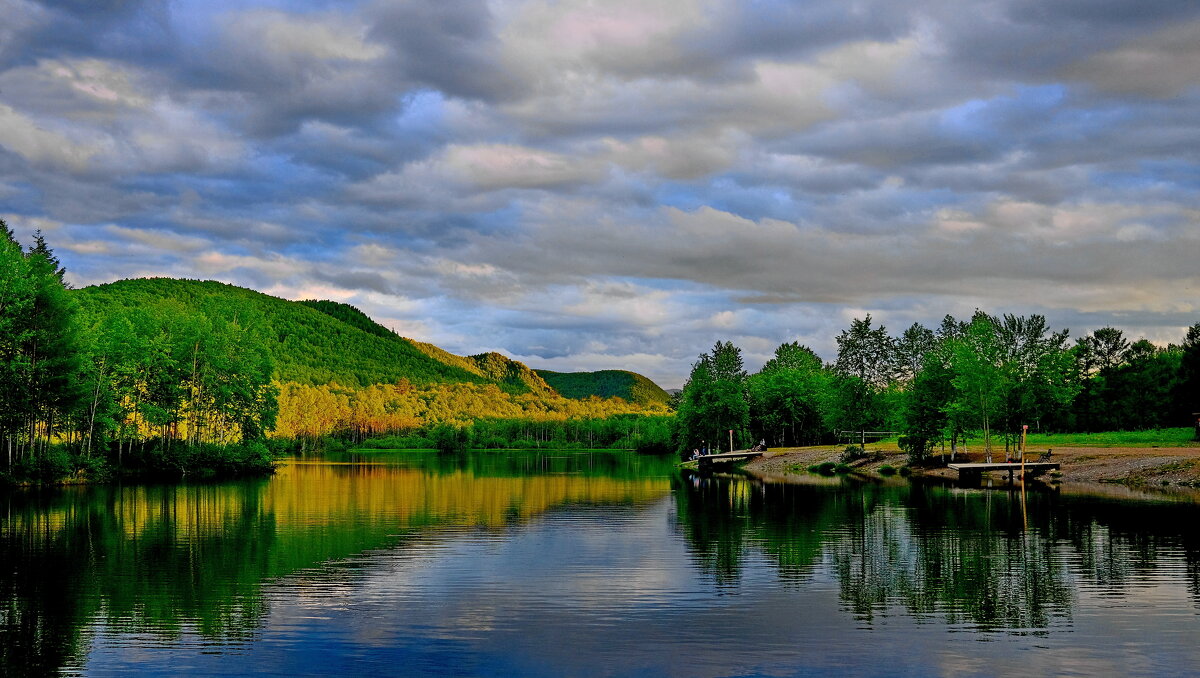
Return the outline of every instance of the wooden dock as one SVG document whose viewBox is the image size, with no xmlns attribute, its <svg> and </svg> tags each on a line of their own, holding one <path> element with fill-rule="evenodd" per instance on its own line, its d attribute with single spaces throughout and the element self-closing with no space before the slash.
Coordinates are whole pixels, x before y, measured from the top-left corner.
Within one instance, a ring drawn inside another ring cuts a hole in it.
<svg viewBox="0 0 1200 678">
<path fill-rule="evenodd" d="M 762 456 L 765 453 L 761 451 L 754 451 L 743 450 L 727 453 L 713 454 L 701 456 L 696 459 L 699 469 L 709 469 L 718 464 L 723 464 L 752 459 Z"/>
<path fill-rule="evenodd" d="M 1007 462 L 1003 463 L 967 463 L 949 464 L 948 468 L 958 471 L 960 481 L 976 483 L 980 480 L 982 473 L 994 471 L 1008 472 L 1009 482 L 1013 482 L 1015 474 L 1023 470 L 1026 475 L 1039 475 L 1050 470 L 1056 470 L 1060 468 L 1060 464 L 1055 462 Z"/>
</svg>

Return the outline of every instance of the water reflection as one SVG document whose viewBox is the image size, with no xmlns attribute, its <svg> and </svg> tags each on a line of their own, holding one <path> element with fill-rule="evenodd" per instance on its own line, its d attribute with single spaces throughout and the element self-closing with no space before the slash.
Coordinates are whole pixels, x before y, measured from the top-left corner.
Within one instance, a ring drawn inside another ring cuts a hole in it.
<svg viewBox="0 0 1200 678">
<path fill-rule="evenodd" d="M 849 481 L 835 485 L 767 484 L 740 477 L 684 475 L 673 483 L 678 505 L 678 525 L 699 568 L 723 587 L 738 586 L 750 557 L 768 556 L 783 582 L 802 586 L 823 567 L 835 575 L 844 609 L 869 627 L 877 617 L 902 611 L 920 621 L 935 617 L 946 624 L 979 630 L 1037 634 L 1070 620 L 1077 589 L 1115 597 L 1159 583 L 1164 578 L 1185 578 L 1196 606 L 1200 563 L 1200 509 L 1189 503 L 1131 502 L 1039 492 L 1028 493 L 961 490 L 933 484 L 874 484 Z"/>
<path fill-rule="evenodd" d="M 117 633 L 152 633 L 161 639 L 178 638 L 186 629 L 212 641 L 235 642 L 250 639 L 265 617 L 262 586 L 280 577 L 322 564 L 442 531 L 504 528 L 565 504 L 640 504 L 667 494 L 669 463 L 648 457 L 600 453 L 435 455 L 422 453 L 345 455 L 327 463 L 301 463 L 285 467 L 273 479 L 216 484 L 79 488 L 7 496 L 0 541 L 0 675 L 50 673 L 83 657 L 89 628 L 99 624 Z"/>
<path fill-rule="evenodd" d="M 468 675 L 839 673 L 994 672 L 1005 642 L 1043 651 L 1021 668 L 1029 672 L 1112 670 L 1184 671 L 1200 659 L 1200 508 L 1190 503 L 968 490 L 918 483 L 765 484 L 741 477 L 681 475 L 669 460 L 612 452 L 483 453 L 467 455 L 371 452 L 294 463 L 269 480 L 206 485 L 87 488 L 6 497 L 0 539 L 0 674 L 238 672 L 395 674 L 398 665 L 417 673 Z M 962 638 L 971 648 L 948 647 L 946 638 Z M 980 650 L 976 637 L 998 641 Z"/>
</svg>

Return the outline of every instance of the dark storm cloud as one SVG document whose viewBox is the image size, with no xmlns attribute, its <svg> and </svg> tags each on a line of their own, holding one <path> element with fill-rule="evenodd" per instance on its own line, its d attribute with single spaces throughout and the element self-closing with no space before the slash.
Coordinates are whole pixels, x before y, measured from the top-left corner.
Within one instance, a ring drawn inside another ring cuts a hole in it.
<svg viewBox="0 0 1200 678">
<path fill-rule="evenodd" d="M 1080 333 L 1108 323 L 1167 342 L 1200 313 L 1194 258 L 1200 226 L 1200 5 L 1189 1 L 1061 0 L 786 2 L 511 0 L 315 2 L 43 2 L 0 0 L 0 213 L 24 237 L 43 228 L 80 284 L 134 275 L 167 274 L 222 279 L 293 297 L 323 296 L 354 303 L 399 330 L 464 354 L 497 349 L 559 370 L 630 367 L 677 386 L 691 361 L 717 338 L 735 339 L 752 362 L 763 360 L 780 341 L 801 339 L 831 358 L 833 336 L 853 318 L 870 311 L 893 329 L 980 309 L 1043 313 Z"/>
</svg>

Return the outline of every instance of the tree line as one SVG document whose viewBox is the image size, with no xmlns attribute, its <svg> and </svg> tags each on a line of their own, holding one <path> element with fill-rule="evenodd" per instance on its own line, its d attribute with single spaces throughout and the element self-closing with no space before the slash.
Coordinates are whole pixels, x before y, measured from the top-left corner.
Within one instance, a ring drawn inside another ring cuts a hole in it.
<svg viewBox="0 0 1200 678">
<path fill-rule="evenodd" d="M 259 339 L 252 314 L 210 317 L 188 312 L 184 306 L 166 301 L 145 306 L 108 309 L 102 314 L 83 313 L 64 279 L 65 271 L 39 232 L 29 250 L 23 250 L 6 223 L 0 220 L 0 439 L 9 476 L 56 479 L 81 467 L 103 476 L 111 464 L 149 466 L 164 472 L 183 472 L 194 466 L 214 468 L 270 467 L 262 439 L 275 422 L 277 389 L 272 383 L 273 361 Z"/>
<path fill-rule="evenodd" d="M 680 453 L 703 446 L 724 448 L 732 429 L 735 446 L 744 447 L 761 439 L 774 446 L 798 446 L 867 438 L 869 432 L 899 436 L 901 445 L 916 461 L 927 457 L 935 448 L 947 445 L 953 451 L 969 437 L 989 455 L 1002 444 L 1008 454 L 1024 426 L 1037 431 L 1062 432 L 1150 429 L 1191 425 L 1200 409 L 1200 322 L 1188 329 L 1181 343 L 1160 347 L 1144 339 L 1130 342 L 1118 328 L 1105 327 L 1071 342 L 1068 330 L 1051 330 L 1043 316 L 991 315 L 978 310 L 969 321 L 946 316 L 935 330 L 916 323 L 894 337 L 869 316 L 855 320 L 837 336 L 837 359 L 827 364 L 809 348 L 796 342 L 784 343 L 757 373 L 747 374 L 739 347 L 723 341 L 697 359 L 678 399 L 674 439 Z"/>
<path fill-rule="evenodd" d="M 474 419 L 521 420 L 542 424 L 535 439 L 580 441 L 581 430 L 591 439 L 615 440 L 609 426 L 570 422 L 600 420 L 619 415 L 664 415 L 668 407 L 653 402 L 643 405 L 618 398 L 563 398 L 527 367 L 494 353 L 464 358 L 395 335 L 351 307 L 333 302 L 292 303 L 227 285 L 165 279 L 136 280 L 72 291 L 60 263 L 39 232 L 28 250 L 22 248 L 7 225 L 0 220 L 0 464 L 0 477 L 54 481 L 81 471 L 94 478 L 124 471 L 170 474 L 269 470 L 273 450 L 310 449 L 334 438 L 353 445 L 373 436 L 420 434 L 431 426 L 446 423 L 461 428 Z M 480 427 L 480 441 L 525 440 L 512 427 Z"/>
<path fill-rule="evenodd" d="M 272 437 L 295 441 L 300 452 L 324 446 L 333 438 L 352 444 L 383 436 L 424 436 L 423 431 L 436 424 L 447 424 L 461 428 L 485 420 L 503 420 L 521 422 L 521 429 L 553 427 L 575 442 L 570 433 L 586 422 L 626 416 L 651 419 L 668 413 L 666 406 L 641 405 L 618 398 L 568 398 L 553 394 L 526 393 L 514 394 L 495 384 L 457 383 L 415 384 L 403 379 L 393 384 L 374 384 L 360 389 L 334 383 L 316 386 L 290 382 L 279 384 L 279 411 Z M 519 441 L 529 438 L 544 441 L 553 439 L 553 435 L 504 435 L 506 441 Z M 495 445 L 482 443 L 473 447 L 504 447 L 524 445 Z M 477 428 L 481 431 L 487 428 L 481 423 Z"/>
</svg>

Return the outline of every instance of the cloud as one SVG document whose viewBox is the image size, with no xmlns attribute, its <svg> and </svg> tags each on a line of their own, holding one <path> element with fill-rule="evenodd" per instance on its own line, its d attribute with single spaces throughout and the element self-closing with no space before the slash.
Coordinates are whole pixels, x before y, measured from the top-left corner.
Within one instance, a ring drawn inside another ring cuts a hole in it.
<svg viewBox="0 0 1200 678">
<path fill-rule="evenodd" d="M 836 2 L 501 0 L 434 3 L 394 0 L 354 3 L 0 2 L 0 210 L 23 238 L 41 225 L 78 284 L 149 274 L 215 277 L 291 297 L 331 296 L 461 354 L 493 349 L 560 369 L 634 366 L 678 386 L 694 358 L 718 339 L 733 339 L 757 362 L 783 341 L 802 340 L 830 359 L 835 335 L 856 314 L 869 312 L 896 328 L 974 311 L 1041 312 L 1079 332 L 1109 323 L 1165 341 L 1199 314 L 1194 264 L 1200 209 L 1200 94 L 1195 87 L 1200 6 L 1186 1 L 998 0 L 965 10 L 944 0 Z"/>
<path fill-rule="evenodd" d="M 1200 20 L 1174 26 L 1133 40 L 1114 49 L 1090 55 L 1084 59 L 1061 70 L 1064 76 L 1086 82 L 1106 93 L 1127 94 L 1164 98 L 1176 96 L 1199 88 L 1196 76 L 1200 71 Z"/>
</svg>

